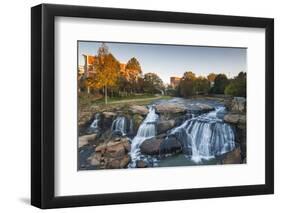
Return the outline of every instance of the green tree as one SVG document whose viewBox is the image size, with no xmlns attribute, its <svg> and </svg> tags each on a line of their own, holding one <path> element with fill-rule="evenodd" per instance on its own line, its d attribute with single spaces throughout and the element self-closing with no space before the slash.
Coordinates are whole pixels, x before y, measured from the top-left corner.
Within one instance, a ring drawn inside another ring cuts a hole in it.
<svg viewBox="0 0 281 213">
<path fill-rule="evenodd" d="M 200 94 L 204 94 L 208 93 L 210 86 L 210 84 L 207 78 L 200 76 L 194 80 L 194 89 L 197 95 Z"/>
<path fill-rule="evenodd" d="M 96 78 L 95 84 L 97 88 L 104 88 L 105 102 L 106 105 L 107 103 L 107 96 L 108 88 L 110 87 L 112 88 L 116 86 L 120 70 L 120 65 L 117 59 L 110 53 L 109 52 L 108 47 L 103 43 L 101 47 L 99 49 L 97 58 L 94 63 L 94 68 L 96 73 L 95 76 L 95 80 Z"/>
<path fill-rule="evenodd" d="M 147 73 L 144 75 L 143 84 L 143 88 L 144 92 L 151 93 L 161 92 L 162 93 L 164 89 L 164 85 L 162 80 L 157 74 L 153 73 Z"/>
<path fill-rule="evenodd" d="M 194 81 L 190 79 L 186 78 L 182 78 L 182 80 L 181 80 L 178 88 L 179 94 L 183 97 L 187 97 L 191 96 L 195 94 L 195 90 Z"/>
<path fill-rule="evenodd" d="M 196 94 L 196 88 L 195 86 L 196 76 L 192 71 L 189 71 L 185 72 L 182 78 L 178 87 L 178 93 L 183 97 L 188 97 Z"/>
<path fill-rule="evenodd" d="M 230 83 L 225 89 L 225 94 L 235 96 L 246 97 L 246 73 L 244 72 L 240 72 L 233 80 L 232 79 Z"/>
<path fill-rule="evenodd" d="M 126 65 L 126 69 L 131 70 L 135 70 L 137 74 L 141 74 L 142 72 L 142 71 L 139 61 L 134 57 L 132 58 L 128 61 Z"/>
<path fill-rule="evenodd" d="M 134 57 L 127 62 L 125 69 L 128 77 L 128 78 L 131 88 L 131 92 L 136 90 L 138 85 L 137 85 L 139 77 L 141 76 L 142 72 L 142 70 L 139 61 Z"/>
<path fill-rule="evenodd" d="M 213 89 L 212 87 L 212 92 L 216 94 L 224 94 L 224 91 L 226 87 L 229 83 L 229 81 L 225 74 L 218 74 L 215 79 Z"/>
<path fill-rule="evenodd" d="M 196 76 L 192 71 L 188 71 L 184 73 L 183 78 L 183 79 L 188 80 L 192 80 L 193 82 L 196 78 Z"/>
</svg>

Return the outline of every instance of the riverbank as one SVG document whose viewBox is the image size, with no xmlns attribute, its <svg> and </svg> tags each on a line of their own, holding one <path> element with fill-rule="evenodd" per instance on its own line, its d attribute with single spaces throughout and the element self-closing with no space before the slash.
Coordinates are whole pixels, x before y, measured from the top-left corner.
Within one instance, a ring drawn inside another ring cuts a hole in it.
<svg viewBox="0 0 281 213">
<path fill-rule="evenodd" d="M 135 104 L 143 106 L 148 104 L 155 100 L 168 100 L 172 98 L 171 96 L 153 95 L 146 95 L 148 94 L 141 95 L 137 95 L 127 96 L 120 98 L 108 98 L 108 104 L 105 104 L 104 99 L 104 98 L 95 99 L 94 96 L 85 94 L 83 95 L 78 96 L 78 104 L 78 125 L 79 127 L 83 126 L 86 122 L 86 126 L 88 123 L 88 121 L 92 119 L 94 114 L 99 112 L 112 111 L 118 111 L 123 110 L 127 108 L 132 105 L 136 105 Z"/>
</svg>

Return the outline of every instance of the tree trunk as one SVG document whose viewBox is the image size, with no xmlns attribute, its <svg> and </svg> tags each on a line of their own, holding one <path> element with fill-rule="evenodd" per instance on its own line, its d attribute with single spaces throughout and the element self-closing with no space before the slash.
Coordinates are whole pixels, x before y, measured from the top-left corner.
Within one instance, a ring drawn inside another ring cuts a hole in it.
<svg viewBox="0 0 281 213">
<path fill-rule="evenodd" d="M 107 104 L 107 86 L 105 86 L 105 104 Z"/>
</svg>

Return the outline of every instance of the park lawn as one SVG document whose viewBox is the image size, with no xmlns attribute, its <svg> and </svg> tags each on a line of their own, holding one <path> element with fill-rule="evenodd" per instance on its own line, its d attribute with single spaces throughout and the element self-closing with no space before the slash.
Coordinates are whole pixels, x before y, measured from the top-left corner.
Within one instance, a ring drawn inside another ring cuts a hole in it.
<svg viewBox="0 0 281 213">
<path fill-rule="evenodd" d="M 147 94 L 143 94 L 141 95 L 133 95 L 121 97 L 108 97 L 108 104 L 106 105 L 127 104 L 131 104 L 135 103 L 141 105 L 149 104 L 151 101 L 161 99 L 168 99 L 172 98 L 171 96 Z M 80 95 L 79 98 L 79 103 L 80 107 L 94 105 L 101 106 L 105 105 L 105 102 L 104 97 L 97 99 L 96 99 L 91 95 Z"/>
</svg>

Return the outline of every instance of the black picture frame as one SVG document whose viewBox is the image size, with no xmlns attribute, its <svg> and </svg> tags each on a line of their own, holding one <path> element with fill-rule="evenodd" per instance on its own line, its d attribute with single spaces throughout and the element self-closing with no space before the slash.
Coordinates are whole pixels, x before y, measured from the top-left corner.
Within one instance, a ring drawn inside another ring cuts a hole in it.
<svg viewBox="0 0 281 213">
<path fill-rule="evenodd" d="M 274 193 L 274 20 L 270 18 L 245 17 L 171 12 L 107 8 L 97 7 L 74 6 L 46 4 L 42 4 L 31 8 L 31 124 L 31 204 L 43 209 L 52 208 L 114 204 L 148 202 L 205 198 L 216 198 L 220 197 L 270 194 Z M 55 17 L 68 17 L 93 18 L 119 20 L 125 20 L 170 23 L 194 24 L 207 25 L 230 26 L 258 28 L 264 28 L 266 33 L 265 64 L 265 87 L 266 91 L 265 130 L 265 184 L 257 185 L 236 186 L 207 188 L 154 191 L 87 195 L 55 197 L 54 193 L 55 185 L 54 154 L 55 146 L 54 142 L 55 126 L 55 107 L 54 62 L 55 58 L 54 29 Z"/>
</svg>

